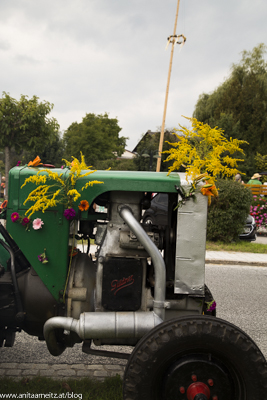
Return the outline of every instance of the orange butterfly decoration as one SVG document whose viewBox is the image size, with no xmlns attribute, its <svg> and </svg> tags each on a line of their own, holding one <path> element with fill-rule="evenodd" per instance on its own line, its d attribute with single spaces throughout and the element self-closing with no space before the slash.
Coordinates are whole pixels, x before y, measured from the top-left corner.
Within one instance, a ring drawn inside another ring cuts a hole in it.
<svg viewBox="0 0 267 400">
<path fill-rule="evenodd" d="M 34 160 L 29 162 L 28 165 L 28 167 L 35 167 L 39 165 L 43 165 L 39 162 L 41 162 L 41 160 L 39 156 L 37 156 Z"/>
</svg>

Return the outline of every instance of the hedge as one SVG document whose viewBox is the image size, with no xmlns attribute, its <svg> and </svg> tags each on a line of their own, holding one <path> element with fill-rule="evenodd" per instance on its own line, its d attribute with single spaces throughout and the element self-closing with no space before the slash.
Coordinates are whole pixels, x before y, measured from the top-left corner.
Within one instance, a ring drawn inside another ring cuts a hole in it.
<svg viewBox="0 0 267 400">
<path fill-rule="evenodd" d="M 246 219 L 250 213 L 250 209 L 252 202 L 252 195 L 250 190 L 238 182 L 232 180 L 218 179 L 216 185 L 219 191 L 219 196 L 217 199 L 213 199 L 208 211 L 207 232 L 207 239 L 211 241 L 218 241 L 229 242 L 239 240 L 239 235 L 243 232 Z"/>
</svg>

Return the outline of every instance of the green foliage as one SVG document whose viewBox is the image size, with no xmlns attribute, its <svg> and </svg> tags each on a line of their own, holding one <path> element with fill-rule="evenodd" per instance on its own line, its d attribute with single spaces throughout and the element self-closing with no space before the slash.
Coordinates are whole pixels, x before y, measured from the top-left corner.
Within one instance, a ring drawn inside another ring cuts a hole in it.
<svg viewBox="0 0 267 400">
<path fill-rule="evenodd" d="M 51 140 L 58 131 L 59 126 L 56 120 L 53 118 L 48 119 L 47 116 L 53 109 L 53 105 L 48 102 L 39 102 L 38 96 L 34 96 L 30 99 L 26 96 L 22 95 L 19 101 L 13 98 L 8 93 L 4 92 L 0 102 L 0 148 L 8 147 L 10 148 L 15 147 L 18 154 L 24 149 L 30 150 L 35 147 L 43 146 L 51 141 Z"/>
<path fill-rule="evenodd" d="M 24 151 L 21 159 L 23 164 L 25 164 L 32 160 L 34 160 L 37 155 L 41 158 L 41 162 L 44 164 L 51 164 L 56 166 L 54 167 L 60 167 L 64 164 L 62 160 L 64 155 L 63 139 L 61 139 L 59 133 L 55 133 L 53 140 L 50 144 L 44 145 L 40 144 L 34 149 L 30 151 Z"/>
<path fill-rule="evenodd" d="M 112 159 L 108 160 L 100 160 L 95 163 L 95 168 L 98 170 L 104 170 L 108 169 L 112 170 L 129 171 L 134 171 L 135 169 L 134 159 Z"/>
<path fill-rule="evenodd" d="M 57 122 L 54 118 L 48 118 L 47 115 L 53 110 L 53 105 L 45 101 L 40 103 L 37 96 L 33 96 L 30 100 L 27 96 L 21 95 L 20 101 L 13 98 L 7 93 L 3 92 L 2 98 L 0 100 L 0 148 L 5 150 L 5 165 L 6 189 L 8 185 L 8 174 L 11 164 L 10 156 L 12 147 L 19 154 L 24 150 L 33 150 L 46 145 L 52 142 L 58 132 L 59 126 Z"/>
<path fill-rule="evenodd" d="M 257 152 L 256 156 L 255 157 L 255 163 L 256 171 L 260 173 L 261 172 L 267 172 L 267 155 L 264 155 L 264 156 Z M 267 175 L 262 175 L 261 180 L 262 183 L 267 182 Z"/>
<path fill-rule="evenodd" d="M 5 174 L 5 166 L 3 161 L 1 159 L 0 161 L 0 172 L 1 176 L 4 176 Z"/>
<path fill-rule="evenodd" d="M 213 241 L 217 241 L 230 242 L 234 240 L 238 240 L 240 233 L 242 233 L 246 219 L 249 214 L 252 200 L 252 195 L 250 190 L 238 182 L 231 180 L 218 179 L 216 183 L 219 193 L 219 197 L 213 200 L 209 208 L 207 227 L 207 239 Z"/>
<path fill-rule="evenodd" d="M 267 153 L 267 63 L 264 59 L 266 48 L 265 44 L 260 44 L 250 52 L 243 51 L 241 61 L 237 64 L 233 64 L 230 75 L 212 94 L 202 94 L 198 99 L 193 116 L 202 122 L 207 123 L 212 127 L 218 127 L 224 130 L 225 136 L 229 139 L 230 137 L 247 141 L 249 143 L 243 147 L 246 154 L 246 162 L 240 166 L 241 171 L 247 174 L 247 177 L 252 176 L 255 171 L 255 165 L 254 158 L 257 152 Z"/>
<path fill-rule="evenodd" d="M 144 134 L 137 147 L 136 156 L 134 160 L 135 169 L 139 171 L 146 171 L 148 170 L 155 171 L 157 162 L 158 151 L 160 136 L 160 132 L 149 134 L 150 133 Z M 166 131 L 164 135 L 163 152 L 168 150 L 171 148 L 171 144 L 177 142 L 177 138 L 176 135 L 170 132 Z M 162 154 L 161 171 L 167 171 L 171 164 L 170 162 L 166 162 L 167 156 L 166 154 Z"/>
<path fill-rule="evenodd" d="M 88 164 L 96 168 L 96 163 L 100 160 L 115 160 L 117 156 L 120 156 L 124 151 L 127 138 L 118 136 L 121 129 L 118 124 L 118 120 L 115 118 L 109 118 L 108 114 L 101 115 L 96 115 L 92 113 L 88 113 L 83 119 L 81 123 L 73 122 L 64 133 L 65 157 L 69 158 L 72 156 L 79 157 L 81 149 Z"/>
</svg>

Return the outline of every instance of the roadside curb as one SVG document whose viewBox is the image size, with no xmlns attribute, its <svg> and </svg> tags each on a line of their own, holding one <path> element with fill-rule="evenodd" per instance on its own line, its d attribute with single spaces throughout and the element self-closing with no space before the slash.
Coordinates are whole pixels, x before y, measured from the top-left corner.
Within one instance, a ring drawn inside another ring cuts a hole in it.
<svg viewBox="0 0 267 400">
<path fill-rule="evenodd" d="M 209 260 L 205 260 L 206 265 L 207 264 L 222 265 L 230 265 L 249 266 L 267 267 L 267 262 L 253 262 L 249 261 L 249 262 L 240 261 L 222 260 L 215 260 L 207 259 Z"/>
<path fill-rule="evenodd" d="M 0 363 L 0 378 L 11 378 L 19 381 L 20 380 L 25 378 L 44 377 L 50 378 L 58 380 L 77 379 L 89 378 L 102 381 L 109 377 L 113 377 L 119 375 L 123 378 L 125 366 L 121 365 L 108 365 L 98 364 L 94 365 L 78 364 L 64 364 L 34 363 Z"/>
</svg>

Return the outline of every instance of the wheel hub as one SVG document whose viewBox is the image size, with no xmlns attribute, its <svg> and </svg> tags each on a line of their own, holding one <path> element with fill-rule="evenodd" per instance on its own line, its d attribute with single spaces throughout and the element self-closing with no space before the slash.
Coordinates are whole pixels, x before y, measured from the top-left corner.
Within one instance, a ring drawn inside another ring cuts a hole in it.
<svg viewBox="0 0 267 400">
<path fill-rule="evenodd" d="M 202 382 L 194 382 L 188 387 L 187 392 L 187 399 L 190 400 L 206 400 L 210 399 L 210 391 L 208 386 Z"/>
<path fill-rule="evenodd" d="M 233 382 L 229 372 L 224 365 L 209 354 L 198 354 L 196 355 L 189 355 L 179 359 L 177 362 L 172 364 L 165 375 L 162 387 L 163 387 L 163 399 L 174 398 L 178 400 L 217 400 L 220 394 L 220 400 L 233 400 L 235 399 L 234 395 L 235 391 Z"/>
</svg>

